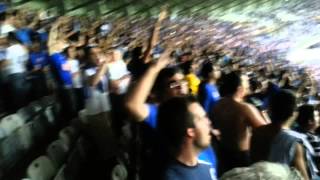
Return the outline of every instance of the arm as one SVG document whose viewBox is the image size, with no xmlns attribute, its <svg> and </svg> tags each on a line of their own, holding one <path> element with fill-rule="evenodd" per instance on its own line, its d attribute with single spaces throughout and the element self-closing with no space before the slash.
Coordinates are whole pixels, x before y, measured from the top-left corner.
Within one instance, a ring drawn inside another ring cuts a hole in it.
<svg viewBox="0 0 320 180">
<path fill-rule="evenodd" d="M 48 40 L 47 46 L 48 46 L 49 53 L 52 54 L 54 50 L 53 47 L 56 43 L 57 42 L 58 30 L 58 25 L 57 23 L 53 25 L 50 30 Z"/>
<path fill-rule="evenodd" d="M 166 15 L 166 10 L 162 10 L 160 13 L 159 17 L 157 21 L 153 30 L 153 32 L 150 39 L 148 46 L 144 54 L 143 60 L 146 64 L 147 63 L 150 61 L 150 55 L 152 50 L 154 46 L 158 43 L 159 37 L 160 32 L 161 24 Z"/>
<path fill-rule="evenodd" d="M 36 18 L 35 16 L 33 20 L 28 26 L 29 29 L 34 29 L 35 27 L 39 22 L 39 16 L 36 16 Z"/>
<path fill-rule="evenodd" d="M 256 128 L 263 125 L 266 125 L 267 123 L 266 121 L 258 110 L 253 106 L 249 104 L 245 104 L 244 110 L 246 115 L 246 120 L 247 118 L 248 124 L 249 124 L 254 128 Z"/>
<path fill-rule="evenodd" d="M 90 83 L 89 81 L 89 85 L 91 86 L 95 86 L 99 84 L 98 83 L 100 82 L 102 76 L 106 73 L 107 69 L 107 63 L 104 63 L 98 70 L 98 71 L 92 78 Z"/>
<path fill-rule="evenodd" d="M 307 166 L 305 162 L 306 162 L 305 158 L 304 157 L 304 149 L 302 145 L 301 144 L 297 144 L 296 146 L 296 150 L 293 165 L 294 163 L 294 166 L 301 174 L 304 178 L 305 180 L 309 180 L 309 177 L 307 171 Z"/>
<path fill-rule="evenodd" d="M 142 77 L 135 85 L 131 91 L 127 94 L 126 101 L 126 107 L 133 116 L 135 117 L 136 121 L 140 122 L 142 121 L 148 116 L 149 112 L 146 103 L 147 98 L 159 73 L 169 62 L 169 57 L 170 51 L 167 49 L 161 56 L 157 62 L 157 63 L 152 65 Z"/>
</svg>

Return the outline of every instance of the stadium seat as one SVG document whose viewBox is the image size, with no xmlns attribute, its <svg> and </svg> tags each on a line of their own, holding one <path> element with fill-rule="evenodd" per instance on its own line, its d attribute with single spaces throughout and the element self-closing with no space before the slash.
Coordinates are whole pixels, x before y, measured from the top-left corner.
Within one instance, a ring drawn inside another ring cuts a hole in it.
<svg viewBox="0 0 320 180">
<path fill-rule="evenodd" d="M 80 121 L 84 124 L 87 124 L 88 121 L 86 111 L 84 108 L 83 110 L 79 111 L 78 115 L 79 113 L 79 117 Z"/>
<path fill-rule="evenodd" d="M 111 180 L 126 180 L 128 177 L 128 173 L 126 167 L 122 164 L 118 164 L 112 169 L 111 176 Z"/>
<path fill-rule="evenodd" d="M 92 146 L 88 140 L 83 137 L 80 137 L 77 141 L 75 147 L 78 151 L 80 156 L 84 161 L 88 160 L 88 157 L 91 150 Z"/>
<path fill-rule="evenodd" d="M 54 179 L 55 180 L 67 180 L 67 178 L 65 176 L 65 169 L 66 165 L 65 164 L 63 165 L 62 166 L 59 170 Z"/>
<path fill-rule="evenodd" d="M 17 135 L 14 133 L 12 133 L 0 142 L 0 163 L 2 168 L 7 169 L 11 168 L 12 167 L 19 161 L 23 154 L 23 148 L 21 143 L 20 145 Z"/>
<path fill-rule="evenodd" d="M 50 180 L 54 177 L 56 173 L 56 169 L 53 164 L 51 160 L 46 156 L 40 156 L 32 162 L 29 166 L 27 170 L 27 176 L 32 180 Z"/>
<path fill-rule="evenodd" d="M 49 123 L 49 124 L 54 125 L 56 122 L 56 120 L 54 112 L 53 106 L 48 106 L 47 108 L 46 106 L 46 110 L 45 108 L 44 114 L 47 119 Z"/>
<path fill-rule="evenodd" d="M 25 106 L 27 107 L 23 107 L 18 110 L 17 113 L 19 116 L 20 117 L 26 122 L 30 121 L 31 118 L 35 115 L 35 111 L 29 106 Z"/>
<path fill-rule="evenodd" d="M 82 137 L 80 137 L 77 141 L 77 142 L 74 149 L 70 155 L 66 164 L 65 172 L 65 176 L 66 176 L 68 180 L 75 180 L 79 179 L 79 174 L 81 174 L 81 171 L 86 162 L 87 162 L 88 158 L 89 151 L 91 146 L 90 147 L 90 142 L 85 139 Z"/>
<path fill-rule="evenodd" d="M 9 115 L 3 118 L 1 122 L 0 123 L 0 127 L 4 130 L 7 135 L 9 135 L 15 130 L 20 127 L 24 124 L 24 120 L 19 117 L 19 116 L 15 114 L 10 114 L 12 115 Z"/>
<path fill-rule="evenodd" d="M 37 115 L 37 116 L 33 118 L 32 123 L 32 129 L 35 140 L 36 141 L 41 141 L 46 138 L 46 136 L 48 129 L 48 123 L 45 118 L 40 115 Z"/>
<path fill-rule="evenodd" d="M 33 143 L 32 126 L 32 122 L 31 122 L 24 124 L 24 125 L 15 131 L 15 132 L 17 135 L 18 142 L 22 145 L 23 150 L 28 150 L 32 147 Z"/>
<path fill-rule="evenodd" d="M 6 131 L 2 128 L 0 126 L 0 141 L 6 137 L 7 136 Z"/>
<path fill-rule="evenodd" d="M 40 101 L 41 105 L 44 107 L 46 107 L 54 104 L 55 100 L 53 96 L 47 96 L 43 97 Z"/>
<path fill-rule="evenodd" d="M 34 112 L 38 112 L 42 110 L 44 106 L 41 105 L 40 101 L 34 101 L 30 103 L 29 106 Z"/>
<path fill-rule="evenodd" d="M 69 146 L 70 146 L 74 143 L 78 136 L 78 132 L 77 131 L 74 127 L 70 126 L 66 127 L 59 132 L 59 138 L 64 141 L 65 144 Z"/>
<path fill-rule="evenodd" d="M 60 167 L 64 162 L 67 156 L 69 151 L 69 147 L 61 140 L 56 140 L 49 145 L 47 149 L 47 155 L 52 161 L 56 168 Z"/>
</svg>

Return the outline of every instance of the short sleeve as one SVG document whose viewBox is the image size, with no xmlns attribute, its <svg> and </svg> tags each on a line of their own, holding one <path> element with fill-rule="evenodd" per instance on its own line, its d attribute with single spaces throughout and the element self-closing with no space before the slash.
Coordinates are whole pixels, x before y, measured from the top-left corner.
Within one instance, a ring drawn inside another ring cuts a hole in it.
<svg viewBox="0 0 320 180">
<path fill-rule="evenodd" d="M 157 124 L 157 118 L 158 110 L 158 106 L 154 104 L 147 104 L 149 112 L 148 116 L 145 118 L 144 122 L 154 129 L 156 128 Z"/>
<path fill-rule="evenodd" d="M 13 50 L 12 52 L 11 48 L 8 48 L 6 51 L 6 57 L 5 55 L 6 59 L 6 60 L 10 60 L 14 58 L 13 55 Z"/>
</svg>

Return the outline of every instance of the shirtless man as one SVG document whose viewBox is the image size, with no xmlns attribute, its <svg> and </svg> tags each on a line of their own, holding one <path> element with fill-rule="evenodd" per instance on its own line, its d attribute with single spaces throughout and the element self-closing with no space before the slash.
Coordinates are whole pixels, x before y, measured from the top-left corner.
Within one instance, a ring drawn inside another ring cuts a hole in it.
<svg viewBox="0 0 320 180">
<path fill-rule="evenodd" d="M 250 162 L 249 153 L 251 130 L 251 128 L 256 128 L 262 125 L 267 124 L 263 117 L 257 109 L 252 105 L 245 103 L 243 99 L 247 94 L 249 90 L 249 86 L 248 77 L 243 75 L 242 76 L 234 72 L 231 72 L 225 76 L 222 80 L 221 89 L 221 94 L 223 98 L 215 105 L 212 116 L 214 126 L 220 130 L 221 134 L 220 153 L 221 161 L 220 159 L 221 164 L 220 169 L 222 173 L 235 167 L 247 166 Z"/>
</svg>

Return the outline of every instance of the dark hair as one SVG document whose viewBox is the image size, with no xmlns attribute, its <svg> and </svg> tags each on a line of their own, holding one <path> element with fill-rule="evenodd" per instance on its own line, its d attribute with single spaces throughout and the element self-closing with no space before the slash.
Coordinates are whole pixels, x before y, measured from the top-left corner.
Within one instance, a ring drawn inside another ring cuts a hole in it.
<svg viewBox="0 0 320 180">
<path fill-rule="evenodd" d="M 132 60 L 138 61 L 139 59 L 140 61 L 140 57 L 142 54 L 142 50 L 143 50 L 142 46 L 137 46 L 139 47 L 135 47 L 132 51 Z"/>
<path fill-rule="evenodd" d="M 213 66 L 214 64 L 210 61 L 205 62 L 202 66 L 202 67 L 200 71 L 200 75 L 203 79 L 207 79 L 211 76 L 210 75 L 214 70 Z"/>
<path fill-rule="evenodd" d="M 91 61 L 90 59 L 91 51 L 92 49 L 96 47 L 97 46 L 85 46 L 87 47 L 83 48 L 84 52 L 84 57 L 83 57 L 86 62 L 86 66 L 90 67 L 95 66 Z"/>
<path fill-rule="evenodd" d="M 281 123 L 285 122 L 288 118 L 292 116 L 292 115 L 296 109 L 296 98 L 294 94 L 290 91 L 281 89 L 283 90 L 281 90 L 271 96 L 269 106 L 270 113 L 272 122 L 275 123 Z"/>
<path fill-rule="evenodd" d="M 179 151 L 181 146 L 186 135 L 187 129 L 194 127 L 193 115 L 188 109 L 190 104 L 197 102 L 195 98 L 191 96 L 187 96 L 185 97 L 176 97 L 169 100 L 161 104 L 159 108 L 158 115 L 158 119 L 157 130 L 159 134 L 160 139 L 168 148 L 170 152 L 174 153 L 175 156 Z"/>
<path fill-rule="evenodd" d="M 241 74 L 239 72 L 235 71 L 232 72 L 223 76 L 222 77 L 220 82 L 220 86 L 219 90 L 222 97 L 224 96 L 231 95 L 235 94 L 239 86 L 241 86 L 242 81 L 241 78 Z"/>
<path fill-rule="evenodd" d="M 160 72 L 155 82 L 154 88 L 155 92 L 159 95 L 163 95 L 165 91 L 165 90 L 168 86 L 168 79 L 169 79 L 175 75 L 175 74 L 179 73 L 183 74 L 182 70 L 180 68 L 176 67 L 169 67 L 160 71 Z"/>
<path fill-rule="evenodd" d="M 297 123 L 300 125 L 298 126 L 305 127 L 308 123 L 308 121 L 313 119 L 314 117 L 314 110 L 315 110 L 314 106 L 310 105 L 301 105 L 303 106 L 299 107 L 298 112 L 299 110 L 299 116 L 298 114 Z"/>
<path fill-rule="evenodd" d="M 34 44 L 36 42 L 40 43 L 41 41 L 41 37 L 39 33 L 37 32 L 31 32 L 30 35 L 31 40 Z"/>
<path fill-rule="evenodd" d="M 184 74 L 186 75 L 190 73 L 191 73 L 191 69 L 193 62 L 194 61 L 190 60 L 189 61 L 182 63 L 180 66 L 183 71 Z"/>
<path fill-rule="evenodd" d="M 20 43 L 20 42 L 17 37 L 15 33 L 16 32 L 9 32 L 7 38 L 9 43 Z"/>
</svg>

